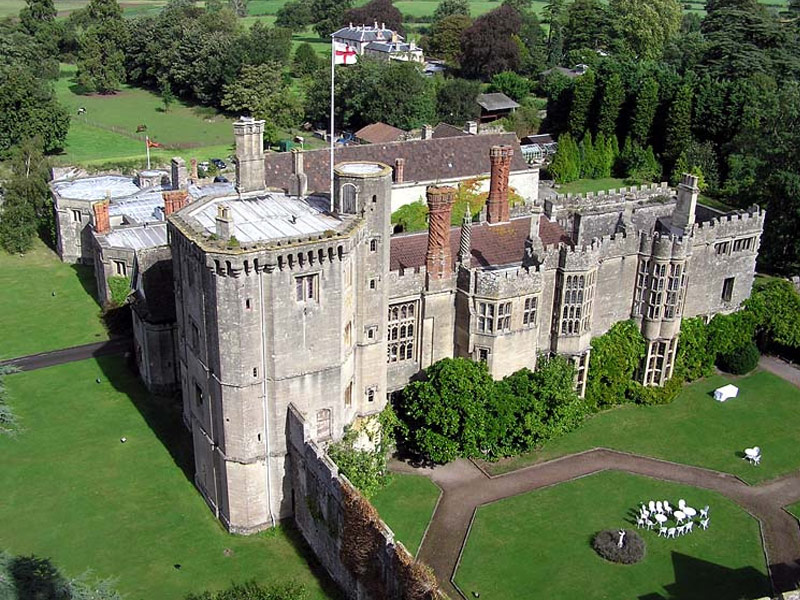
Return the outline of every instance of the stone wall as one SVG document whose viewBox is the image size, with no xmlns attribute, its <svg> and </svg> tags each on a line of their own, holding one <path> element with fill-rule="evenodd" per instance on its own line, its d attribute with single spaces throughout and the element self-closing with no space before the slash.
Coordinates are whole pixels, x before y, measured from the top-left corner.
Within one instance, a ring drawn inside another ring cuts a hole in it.
<svg viewBox="0 0 800 600">
<path fill-rule="evenodd" d="M 287 427 L 289 458 L 287 462 L 290 473 L 295 521 L 302 535 L 332 579 L 339 585 L 346 597 L 358 600 L 432 600 L 445 598 L 429 568 L 414 559 L 400 542 L 395 540 L 393 532 L 379 517 L 376 511 L 346 479 L 318 445 L 312 440 L 313 430 L 299 410 L 290 403 L 287 415 Z"/>
</svg>

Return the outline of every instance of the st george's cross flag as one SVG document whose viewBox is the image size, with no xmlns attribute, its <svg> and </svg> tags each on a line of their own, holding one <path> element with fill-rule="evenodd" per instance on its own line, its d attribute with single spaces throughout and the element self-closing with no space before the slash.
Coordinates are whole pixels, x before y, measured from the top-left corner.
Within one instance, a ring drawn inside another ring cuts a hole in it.
<svg viewBox="0 0 800 600">
<path fill-rule="evenodd" d="M 351 65 L 357 63 L 357 53 L 355 49 L 344 43 L 334 42 L 334 63 L 337 64 Z"/>
</svg>

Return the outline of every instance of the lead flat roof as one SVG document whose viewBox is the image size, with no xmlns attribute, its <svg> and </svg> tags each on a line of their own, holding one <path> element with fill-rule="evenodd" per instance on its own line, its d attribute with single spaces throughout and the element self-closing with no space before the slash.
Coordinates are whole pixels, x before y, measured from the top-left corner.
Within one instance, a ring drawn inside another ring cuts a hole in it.
<svg viewBox="0 0 800 600">
<path fill-rule="evenodd" d="M 129 196 L 137 193 L 141 190 L 130 177 L 107 175 L 92 177 L 53 183 L 53 187 L 60 196 L 64 198 L 83 200 L 103 200 L 107 195 L 112 198 Z"/>
<path fill-rule="evenodd" d="M 156 223 L 151 225 L 147 225 L 117 228 L 105 235 L 105 239 L 109 246 L 114 247 L 128 248 L 134 250 L 140 250 L 168 244 L 167 243 L 167 232 L 166 223 Z"/>
<path fill-rule="evenodd" d="M 217 207 L 222 204 L 229 208 L 233 223 L 233 234 L 240 243 L 266 242 L 285 238 L 304 237 L 340 229 L 343 221 L 329 213 L 329 199 L 321 197 L 296 198 L 280 193 L 268 193 L 250 197 L 214 198 L 196 205 L 191 205 L 180 211 L 188 221 L 194 222 L 208 234 L 216 234 Z"/>
</svg>

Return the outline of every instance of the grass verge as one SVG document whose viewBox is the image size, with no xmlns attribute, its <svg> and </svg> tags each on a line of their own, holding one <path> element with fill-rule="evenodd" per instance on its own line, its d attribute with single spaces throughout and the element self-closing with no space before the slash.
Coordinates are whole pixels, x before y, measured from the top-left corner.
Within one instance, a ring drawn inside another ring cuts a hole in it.
<svg viewBox="0 0 800 600">
<path fill-rule="evenodd" d="M 392 474 L 391 482 L 372 499 L 372 503 L 378 511 L 381 517 L 394 533 L 397 540 L 401 541 L 412 555 L 416 555 L 440 494 L 439 488 L 427 478 L 422 476 L 402 474 Z"/>
</svg>

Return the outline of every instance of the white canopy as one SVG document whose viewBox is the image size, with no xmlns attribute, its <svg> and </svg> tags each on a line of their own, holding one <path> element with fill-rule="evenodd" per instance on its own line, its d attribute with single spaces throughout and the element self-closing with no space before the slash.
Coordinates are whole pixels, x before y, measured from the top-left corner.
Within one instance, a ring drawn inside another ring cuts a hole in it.
<svg viewBox="0 0 800 600">
<path fill-rule="evenodd" d="M 722 402 L 726 401 L 727 399 L 737 397 L 739 389 L 730 383 L 715 390 L 714 395 L 715 400 Z"/>
</svg>

